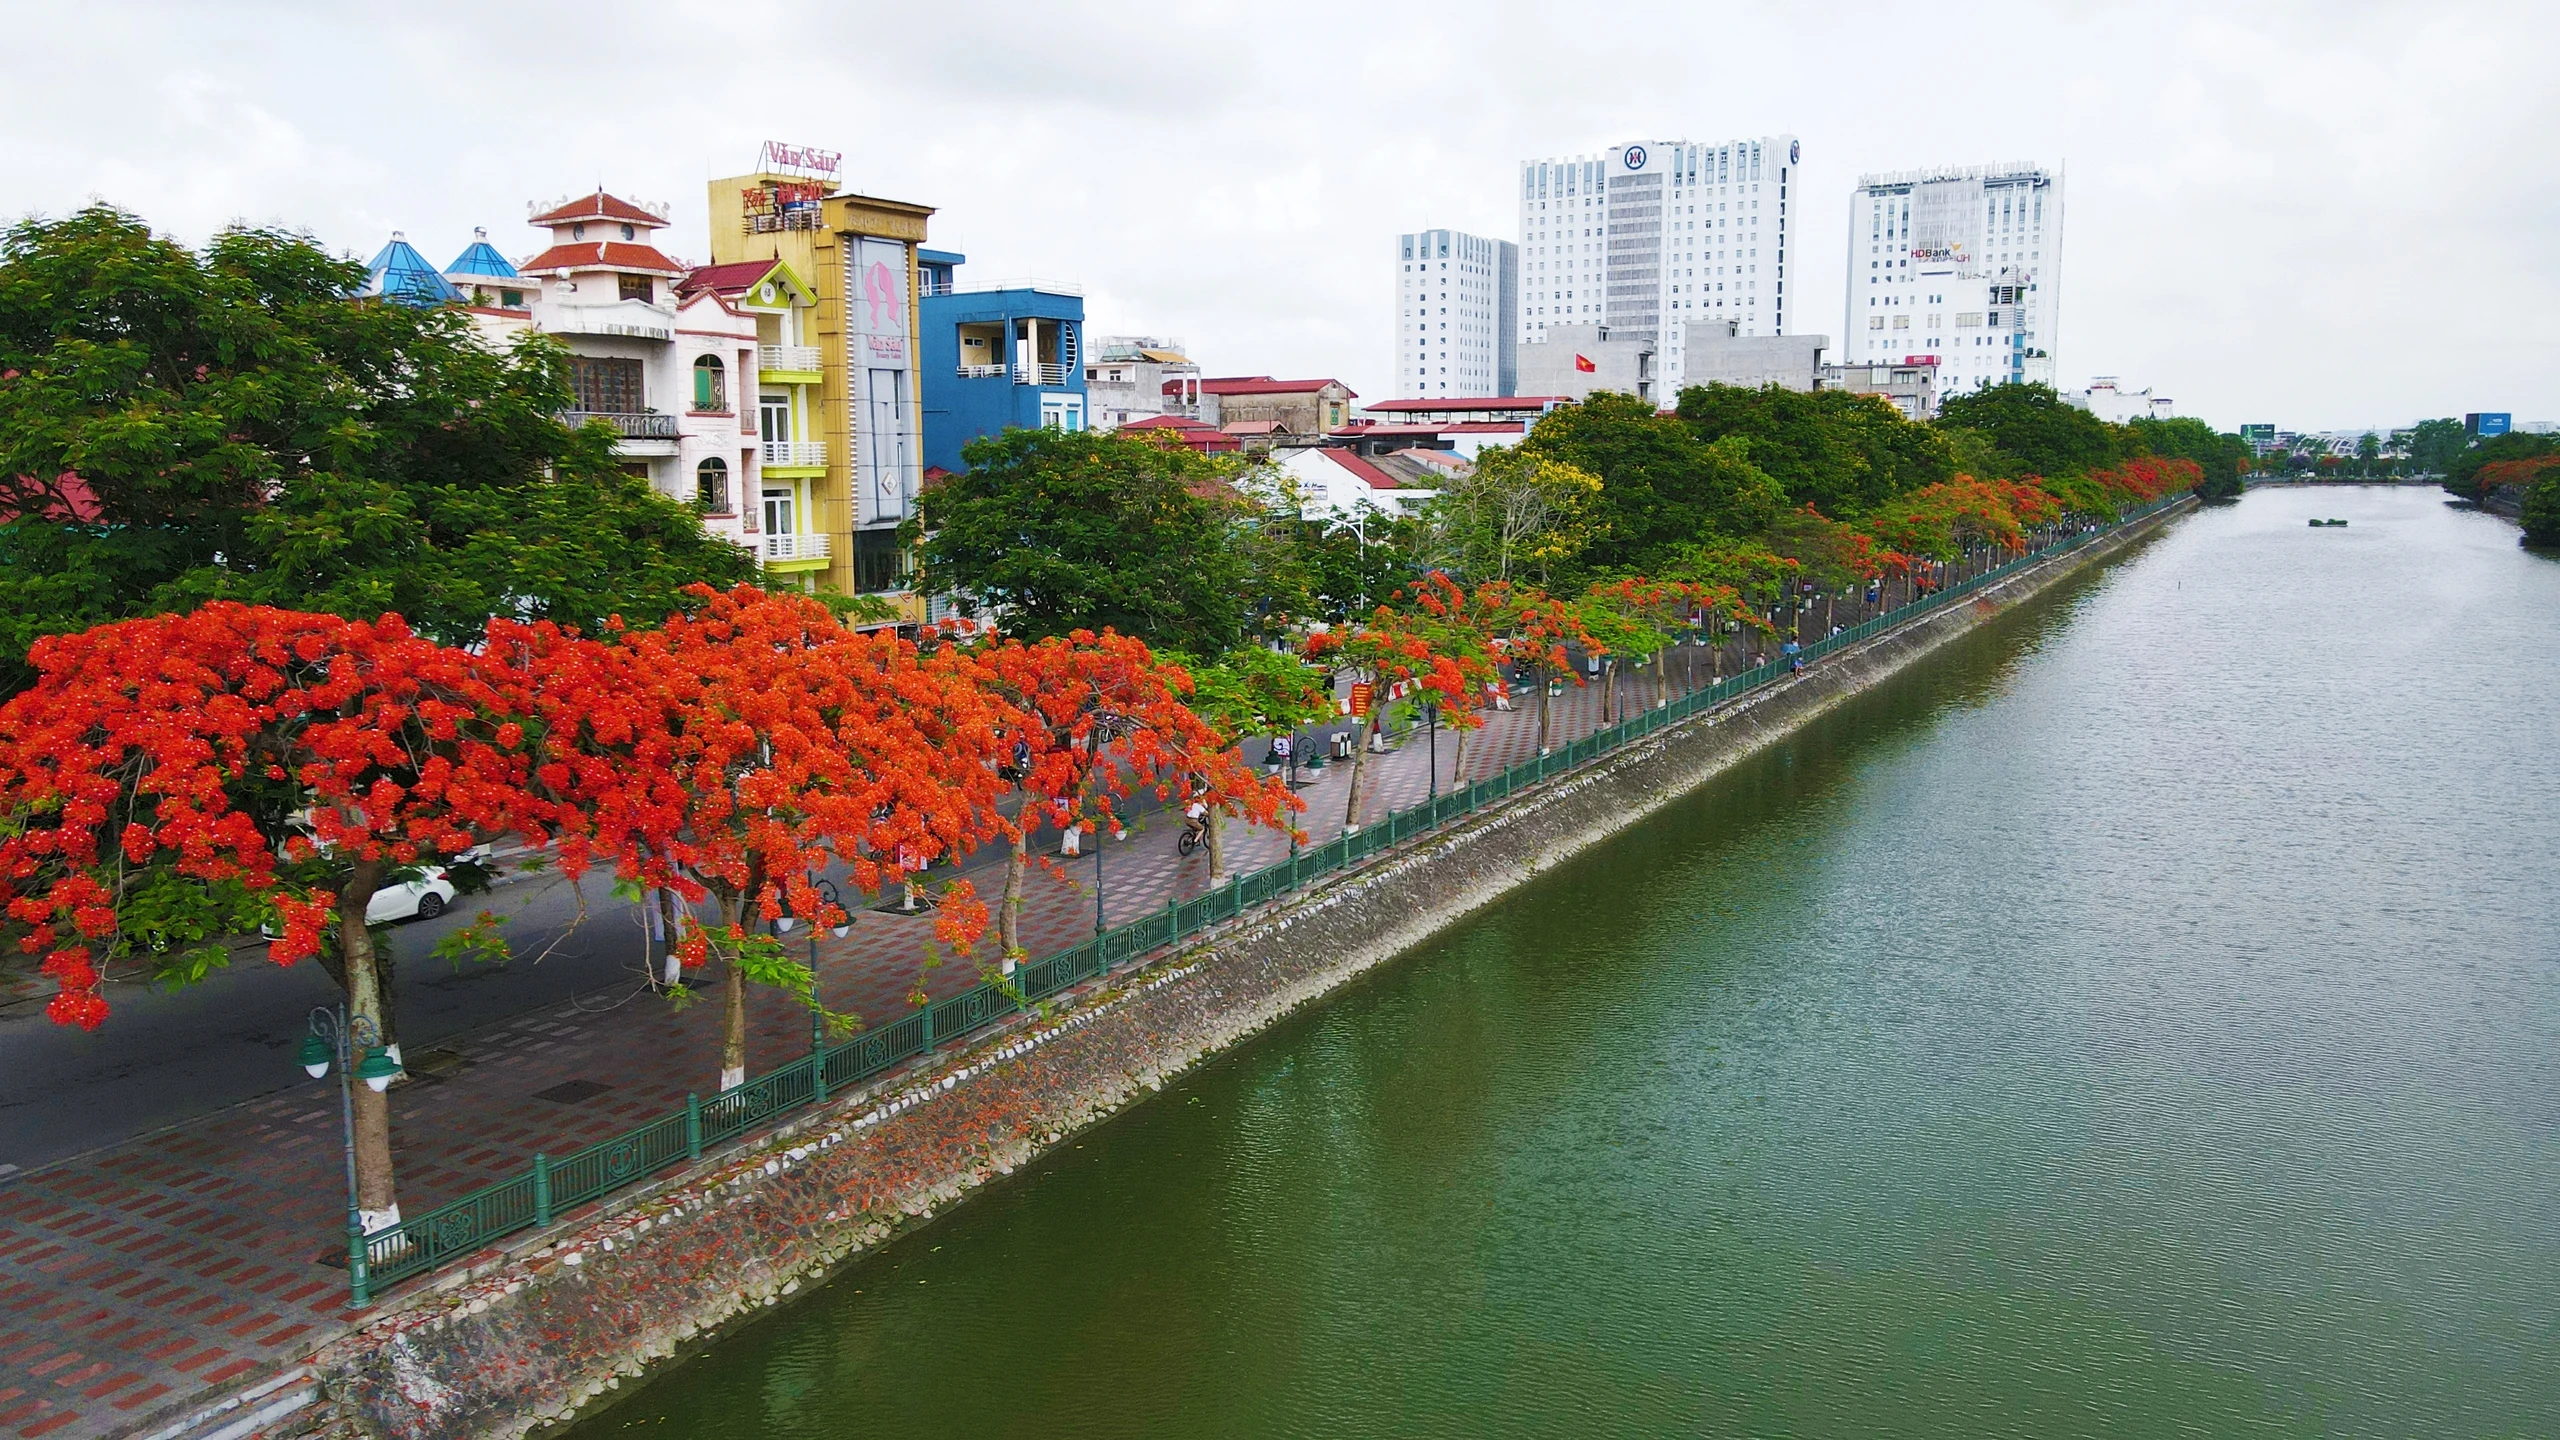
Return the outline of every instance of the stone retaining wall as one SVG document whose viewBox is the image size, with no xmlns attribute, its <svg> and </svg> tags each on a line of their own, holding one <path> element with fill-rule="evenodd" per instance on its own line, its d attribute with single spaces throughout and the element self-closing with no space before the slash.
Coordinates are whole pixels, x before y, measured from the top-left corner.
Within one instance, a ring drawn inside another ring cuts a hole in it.
<svg viewBox="0 0 2560 1440">
<path fill-rule="evenodd" d="M 514 1436 L 597 1405 L 648 1367 L 701 1348 L 719 1328 L 795 1294 L 844 1262 L 1162 1085 L 1167 1078 L 1398 954 L 1575 852 L 1644 818 L 1825 711 L 1992 618 L 2085 571 L 2153 529 L 2165 515 L 2004 581 L 1959 604 L 1570 774 L 1212 934 L 1189 948 L 1071 996 L 1047 1015 L 931 1058 L 927 1066 L 803 1115 L 794 1124 L 529 1237 L 464 1269 L 393 1295 L 378 1317 L 314 1357 L 323 1398 L 270 1433 L 435 1440 Z"/>
</svg>

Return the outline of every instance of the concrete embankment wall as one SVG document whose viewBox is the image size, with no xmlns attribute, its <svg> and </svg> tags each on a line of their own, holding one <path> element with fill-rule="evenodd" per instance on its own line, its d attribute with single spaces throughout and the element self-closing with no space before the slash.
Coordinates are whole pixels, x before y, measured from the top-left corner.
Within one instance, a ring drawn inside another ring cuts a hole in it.
<svg viewBox="0 0 2560 1440">
<path fill-rule="evenodd" d="M 380 1315 L 314 1358 L 323 1398 L 271 1432 L 436 1440 L 514 1436 L 601 1403 L 649 1367 L 701 1348 L 717 1330 L 805 1288 L 849 1259 L 1162 1085 L 1168 1077 L 1263 1028 L 1587 846 L 1641 820 L 1842 701 L 2132 545 L 2183 507 L 2036 568 L 1694 721 L 1659 734 L 1229 927 L 1182 951 L 1073 995 L 1053 1010 L 847 1099 L 448 1275 L 393 1295 Z"/>
</svg>

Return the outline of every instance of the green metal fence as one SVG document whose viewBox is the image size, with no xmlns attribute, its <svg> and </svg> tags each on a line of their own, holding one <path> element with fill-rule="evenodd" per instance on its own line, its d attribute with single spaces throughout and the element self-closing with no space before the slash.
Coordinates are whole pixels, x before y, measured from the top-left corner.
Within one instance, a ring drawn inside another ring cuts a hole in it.
<svg viewBox="0 0 2560 1440">
<path fill-rule="evenodd" d="M 1017 969 L 1011 985 L 982 983 L 706 1100 L 689 1096 L 686 1109 L 560 1159 L 537 1155 L 528 1171 L 366 1237 L 353 1283 L 357 1305 L 366 1304 L 370 1288 L 442 1267 L 518 1230 L 550 1224 L 553 1214 L 612 1192 L 872 1077 L 1099 975 L 1174 944 L 1350 866 L 1780 678 L 1792 667 L 1782 658 L 1730 677 L 1509 768 L 1264 868 Z M 1807 663 L 1943 608 L 2030 565 L 2074 549 L 2179 502 L 2176 496 L 2124 514 L 2112 528 L 2074 532 L 2035 551 L 1803 647 Z"/>
</svg>

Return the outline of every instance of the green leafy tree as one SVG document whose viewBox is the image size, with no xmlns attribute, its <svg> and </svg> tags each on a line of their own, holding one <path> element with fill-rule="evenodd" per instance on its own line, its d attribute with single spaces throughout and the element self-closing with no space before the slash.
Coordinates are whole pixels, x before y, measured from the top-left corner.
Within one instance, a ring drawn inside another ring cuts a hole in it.
<svg viewBox="0 0 2560 1440">
<path fill-rule="evenodd" d="M 1593 534 L 1577 568 L 1606 572 L 1644 569 L 1687 546 L 1718 535 L 1738 537 L 1759 534 L 1786 505 L 1780 484 L 1751 462 L 1748 441 L 1739 435 L 1707 443 L 1676 417 L 1658 414 L 1649 400 L 1602 391 L 1581 404 L 1562 407 L 1541 419 L 1521 448 L 1533 457 L 1557 460 L 1599 476 L 1603 484 L 1593 516 Z"/>
<path fill-rule="evenodd" d="M 2513 431 L 2505 434 L 2479 440 L 2453 455 L 2444 468 L 2444 489 L 2466 499 L 2481 499 L 2480 475 L 2484 467 L 2497 462 L 2525 460 L 2560 452 L 2560 437 Z"/>
<path fill-rule="evenodd" d="M 1244 638 L 1252 615 L 1251 568 L 1239 534 L 1254 509 L 1232 485 L 1232 468 L 1182 446 L 1134 434 L 1012 429 L 973 441 L 962 452 L 969 469 L 924 494 L 920 507 L 924 584 L 987 607 L 1006 635 L 1030 639 L 1108 628 L 1188 653 L 1222 653 Z"/>
<path fill-rule="evenodd" d="M 1336 712 L 1325 673 L 1295 656 L 1256 645 L 1232 650 L 1210 662 L 1192 662 L 1171 654 L 1160 657 L 1186 667 L 1194 686 L 1187 705 L 1232 747 L 1251 734 L 1291 734 L 1301 727 L 1331 718 Z M 1213 879 L 1226 872 L 1223 809 L 1212 805 L 1207 814 L 1210 873 Z"/>
<path fill-rule="evenodd" d="M 1430 509 L 1447 549 L 1448 569 L 1471 580 L 1545 579 L 1559 566 L 1572 563 L 1591 543 L 1602 482 L 1598 476 L 1569 462 L 1516 446 L 1484 450 L 1471 470 L 1446 482 Z"/>
<path fill-rule="evenodd" d="M 2526 491 L 2520 514 L 2524 542 L 2536 546 L 2560 546 L 2560 469 L 2547 473 Z"/>
<path fill-rule="evenodd" d="M 2016 467 L 2016 472 L 2052 476 L 2082 473 L 2114 463 L 2126 452 L 2118 430 L 2091 413 L 2065 403 L 2051 386 L 2038 384 L 1989 386 L 1945 400 L 1936 423 L 1943 429 L 1976 431 Z"/>
<path fill-rule="evenodd" d="M 2203 469 L 2204 477 L 2198 493 L 2207 498 L 2225 498 L 2238 495 L 2242 488 L 2241 478 L 2248 468 L 2248 447 L 2236 434 L 2217 433 L 2204 421 L 2190 417 L 2159 419 L 2144 417 L 2133 420 L 2127 428 L 2143 448 L 2152 455 L 2193 460 Z"/>
<path fill-rule="evenodd" d="M 650 619 L 678 608 L 684 585 L 752 579 L 753 556 L 704 531 L 693 511 L 621 471 L 607 431 L 567 429 L 556 417 L 571 406 L 566 352 L 540 336 L 499 351 L 479 341 L 462 314 L 356 298 L 365 272 L 297 235 L 245 227 L 222 232 L 201 253 L 154 234 L 136 217 L 96 204 L 61 220 L 26 219 L 0 235 L 0 684 L 14 691 L 31 679 L 22 658 L 35 637 L 223 598 L 369 619 L 392 610 L 440 641 L 465 642 L 494 614 L 596 627 L 614 613 Z"/>
<path fill-rule="evenodd" d="M 2410 472 L 2417 475 L 2448 476 L 2456 459 L 2471 441 L 2460 419 L 2439 418 L 2420 421 L 2412 429 L 2407 447 Z"/>
<path fill-rule="evenodd" d="M 1894 497 L 1946 479 L 1955 472 L 1955 451 L 1946 433 L 1908 419 L 1883 398 L 1841 390 L 1797 391 L 1780 387 L 1744 388 L 1717 384 L 1682 391 L 1677 416 L 1702 440 L 1711 443 L 1739 435 L 1749 442 L 1749 459 L 1781 485 L 1791 508 L 1810 504 L 1833 518 L 1854 518 Z"/>
</svg>

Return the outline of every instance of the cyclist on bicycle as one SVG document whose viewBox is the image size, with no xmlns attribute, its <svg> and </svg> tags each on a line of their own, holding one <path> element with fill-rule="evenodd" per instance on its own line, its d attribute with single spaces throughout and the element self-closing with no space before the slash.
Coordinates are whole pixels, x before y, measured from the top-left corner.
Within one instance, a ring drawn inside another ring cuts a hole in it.
<svg viewBox="0 0 2560 1440">
<path fill-rule="evenodd" d="M 1195 791 L 1185 811 L 1183 829 L 1179 842 L 1179 849 L 1186 855 L 1206 838 L 1208 827 L 1208 809 L 1206 786 Z"/>
</svg>

